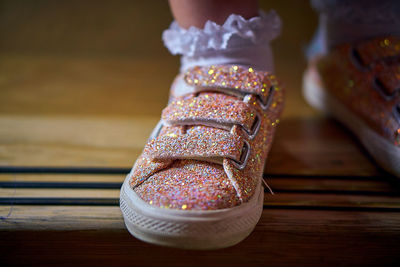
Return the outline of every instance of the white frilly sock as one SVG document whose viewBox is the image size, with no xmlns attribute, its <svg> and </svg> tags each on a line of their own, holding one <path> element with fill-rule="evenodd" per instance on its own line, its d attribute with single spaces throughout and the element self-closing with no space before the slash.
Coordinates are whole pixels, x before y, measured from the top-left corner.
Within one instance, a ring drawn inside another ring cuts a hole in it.
<svg viewBox="0 0 400 267">
<path fill-rule="evenodd" d="M 269 43 L 280 34 L 281 24 L 281 20 L 275 11 L 271 11 L 267 13 L 260 11 L 258 16 L 246 20 L 242 16 L 233 14 L 228 17 L 222 26 L 208 20 L 202 30 L 193 26 L 188 29 L 183 29 L 174 21 L 167 30 L 164 31 L 162 37 L 165 45 L 173 55 L 182 55 L 181 60 L 181 71 L 196 65 L 202 66 L 222 64 L 234 64 L 246 66 L 251 66 L 257 69 L 273 72 L 274 68 L 273 63 L 273 55 Z"/>
</svg>

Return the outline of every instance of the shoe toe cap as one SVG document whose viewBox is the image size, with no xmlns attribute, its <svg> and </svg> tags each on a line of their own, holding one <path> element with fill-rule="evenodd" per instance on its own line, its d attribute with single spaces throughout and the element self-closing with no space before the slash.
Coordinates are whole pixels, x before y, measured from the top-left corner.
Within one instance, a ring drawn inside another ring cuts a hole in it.
<svg viewBox="0 0 400 267">
<path fill-rule="evenodd" d="M 231 181 L 227 176 L 222 166 L 217 164 L 191 160 L 180 160 L 175 162 L 167 169 L 157 172 L 133 190 L 146 202 L 157 207 L 186 210 L 212 210 L 230 208 L 239 205 L 241 202 Z"/>
</svg>

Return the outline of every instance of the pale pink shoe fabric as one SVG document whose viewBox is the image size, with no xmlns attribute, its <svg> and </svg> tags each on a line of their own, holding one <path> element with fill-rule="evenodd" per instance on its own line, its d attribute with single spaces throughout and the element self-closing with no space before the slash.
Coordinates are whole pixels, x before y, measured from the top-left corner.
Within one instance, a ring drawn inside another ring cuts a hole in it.
<svg viewBox="0 0 400 267">
<path fill-rule="evenodd" d="M 391 143 L 396 146 L 400 146 L 400 42 L 400 37 L 383 37 L 353 43 L 349 43 L 338 46 L 329 53 L 318 58 L 314 62 L 324 88 L 367 124 L 372 129 Z"/>
</svg>

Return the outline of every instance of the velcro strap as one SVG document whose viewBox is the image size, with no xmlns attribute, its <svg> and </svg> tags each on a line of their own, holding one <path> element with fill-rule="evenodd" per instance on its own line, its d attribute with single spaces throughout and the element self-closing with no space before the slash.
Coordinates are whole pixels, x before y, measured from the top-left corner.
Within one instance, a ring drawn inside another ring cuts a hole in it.
<svg viewBox="0 0 400 267">
<path fill-rule="evenodd" d="M 243 95 L 248 94 L 255 94 L 261 99 L 263 103 L 266 103 L 269 95 L 272 91 L 272 87 L 277 87 L 278 83 L 275 76 L 270 74 L 267 72 L 257 71 L 252 68 L 246 68 L 241 66 L 231 65 L 219 65 L 215 66 L 197 66 L 189 69 L 185 74 L 184 79 L 188 85 L 195 86 L 198 90 L 223 90 L 225 91 Z"/>
<path fill-rule="evenodd" d="M 210 158 L 214 159 L 219 158 L 228 158 L 236 161 L 240 161 L 241 154 L 244 143 L 242 137 L 241 137 L 222 130 L 205 128 L 198 132 L 191 132 L 184 135 L 179 135 L 171 134 L 157 137 L 157 138 L 150 141 L 144 148 L 144 154 L 151 158 L 156 160 L 171 159 L 191 159 Z"/>
<path fill-rule="evenodd" d="M 180 99 L 172 102 L 163 110 L 162 117 L 163 121 L 171 125 L 200 124 L 224 128 L 229 130 L 234 124 L 242 126 L 246 131 L 250 133 L 256 117 L 256 110 L 244 102 L 226 98 L 212 94 L 202 94 L 196 97 L 188 99 Z"/>
<path fill-rule="evenodd" d="M 396 37 L 390 37 L 386 38 L 378 38 L 368 41 L 362 42 L 354 47 L 356 54 L 363 65 L 367 66 L 373 63 L 381 60 L 400 56 L 400 38 Z"/>
<path fill-rule="evenodd" d="M 393 95 L 396 91 L 400 90 L 400 64 L 396 64 L 398 65 L 386 66 L 380 68 L 380 66 L 377 67 L 378 73 L 376 76 L 376 81 L 383 91 L 388 95 Z"/>
</svg>

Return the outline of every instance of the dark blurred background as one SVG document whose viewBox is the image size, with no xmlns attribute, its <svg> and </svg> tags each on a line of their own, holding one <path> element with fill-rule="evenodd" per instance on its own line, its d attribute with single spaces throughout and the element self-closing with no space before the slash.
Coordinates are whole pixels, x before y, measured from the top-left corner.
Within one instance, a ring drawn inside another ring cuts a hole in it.
<svg viewBox="0 0 400 267">
<path fill-rule="evenodd" d="M 168 27 L 172 20 L 167 1 L 130 1 L 126 0 L 98 1 L 1 0 L 0 8 L 0 113 L 17 114 L 63 114 L 70 115 L 151 116 L 158 117 L 167 100 L 169 85 L 179 69 L 179 58 L 170 55 L 161 40 L 161 32 Z M 317 23 L 317 16 L 311 8 L 307 0 L 259 1 L 264 10 L 275 9 L 281 16 L 283 23 L 282 35 L 273 44 L 277 74 L 284 82 L 288 91 L 287 104 L 284 117 L 307 116 L 314 112 L 305 103 L 301 96 L 301 76 L 306 66 L 303 51 L 313 34 Z"/>
</svg>

